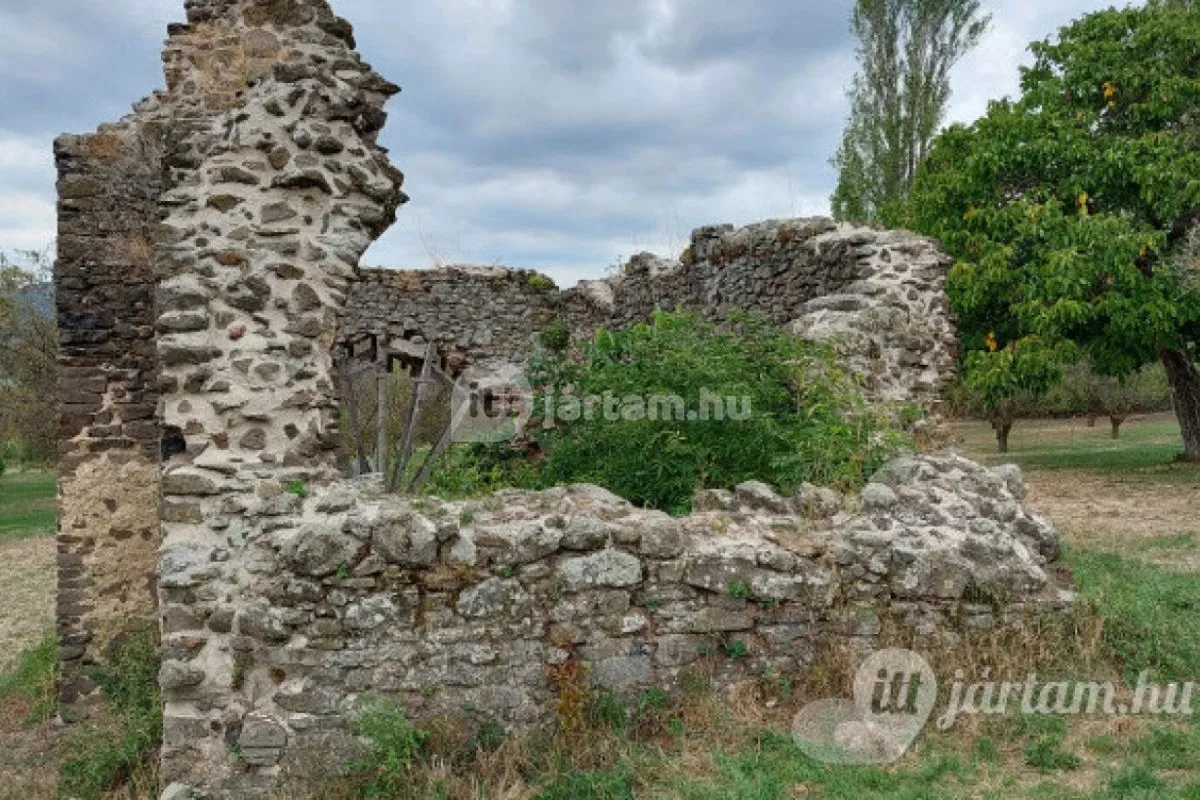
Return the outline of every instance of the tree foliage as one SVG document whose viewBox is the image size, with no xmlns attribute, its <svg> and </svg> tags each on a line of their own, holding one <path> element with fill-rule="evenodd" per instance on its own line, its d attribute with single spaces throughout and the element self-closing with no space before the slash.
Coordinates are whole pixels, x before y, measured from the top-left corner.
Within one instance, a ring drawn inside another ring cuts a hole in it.
<svg viewBox="0 0 1200 800">
<path fill-rule="evenodd" d="M 8 455 L 39 460 L 52 458 L 56 434 L 56 414 L 47 413 L 47 403 L 57 396 L 57 330 L 52 308 L 48 308 L 50 295 L 50 257 L 47 252 L 20 251 L 10 254 L 0 253 L 0 445 L 4 445 L 4 451 L 19 450 Z"/>
<path fill-rule="evenodd" d="M 1061 356 L 1035 336 L 1027 337 L 999 348 L 994 337 L 988 337 L 986 349 L 973 351 L 967 355 L 966 384 L 976 395 L 984 413 L 995 430 L 1000 451 L 1007 452 L 1009 435 L 1024 400 L 1043 394 L 1061 378 Z"/>
<path fill-rule="evenodd" d="M 955 126 L 940 136 L 918 175 L 905 208 L 888 221 L 935 235 L 958 261 L 948 283 L 966 350 L 983 350 L 987 334 L 994 333 L 1001 347 L 1034 333 L 1049 342 L 1070 342 L 1104 375 L 1125 376 L 1157 358 L 1163 360 L 1171 380 L 1189 457 L 1200 458 L 1200 377 L 1193 365 L 1200 326 L 1200 295 L 1194 277 L 1195 263 L 1181 256 L 1200 216 L 1200 14 L 1180 3 L 1152 3 L 1146 7 L 1104 11 L 1084 17 L 1062 29 L 1057 39 L 1033 43 L 1034 65 L 1022 70 L 1020 98 L 992 103 L 986 116 L 969 127 Z"/>
<path fill-rule="evenodd" d="M 980 0 L 858 0 L 852 18 L 852 29 L 859 41 L 860 69 L 850 89 L 851 112 L 841 146 L 832 163 L 839 169 L 839 182 L 832 200 L 834 217 L 861 222 L 875 221 L 886 206 L 902 201 L 915 174 L 943 120 L 950 94 L 949 72 L 955 63 L 979 41 L 991 18 L 980 14 Z"/>
</svg>

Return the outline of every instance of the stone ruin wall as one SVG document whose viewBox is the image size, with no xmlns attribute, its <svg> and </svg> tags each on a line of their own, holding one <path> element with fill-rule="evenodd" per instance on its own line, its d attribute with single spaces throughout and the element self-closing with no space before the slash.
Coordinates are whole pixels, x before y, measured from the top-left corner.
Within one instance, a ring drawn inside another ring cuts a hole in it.
<svg viewBox="0 0 1200 800">
<path fill-rule="evenodd" d="M 158 390 L 152 245 L 163 184 L 159 131 L 132 124 L 117 124 L 89 136 L 64 136 L 54 145 L 59 174 L 59 222 L 56 271 L 60 374 L 58 587 L 57 608 L 62 698 L 71 703 L 95 690 L 82 667 L 98 653 L 126 619 L 154 620 L 155 600 L 154 564 L 159 543 L 158 502 L 160 427 L 157 416 Z"/>
<path fill-rule="evenodd" d="M 74 701 L 95 689 L 81 668 L 100 658 L 111 635 L 135 620 L 153 619 L 157 604 L 154 567 L 159 541 L 160 452 L 163 424 L 176 425 L 200 447 L 218 446 L 231 432 L 170 402 L 173 395 L 251 391 L 240 398 L 266 416 L 285 401 L 329 413 L 333 390 L 280 369 L 275 382 L 289 389 L 287 397 L 270 397 L 270 367 L 255 365 L 254 380 L 222 380 L 208 361 L 236 353 L 234 330 L 271 339 L 252 348 L 301 360 L 328 359 L 333 310 L 340 303 L 362 248 L 392 221 L 401 178 L 373 146 L 373 135 L 383 124 L 382 102 L 398 89 L 374 75 L 353 54 L 350 28 L 322 3 L 187 0 L 188 24 L 173 25 L 163 55 L 167 88 L 141 101 L 129 116 L 90 135 L 61 137 L 54 145 L 59 175 L 59 257 L 56 267 L 62 374 L 58 619 L 63 700 Z M 282 312 L 271 290 L 290 290 L 300 331 L 272 330 L 264 305 Z M 294 420 L 301 459 L 317 461 L 314 430 L 325 433 L 325 422 L 302 426 Z M 307 212 L 308 191 L 338 194 L 322 216 L 281 211 L 290 203 Z M 313 282 L 289 262 L 296 256 L 320 262 Z M 178 524 L 181 513 L 168 492 L 162 510 L 167 524 Z M 272 103 L 261 97 L 263 82 L 286 88 Z M 326 227 L 312 242 L 302 242 L 301 227 Z M 194 404 L 221 417 L 221 404 L 199 399 Z M 355 150 L 351 127 L 364 130 L 364 146 Z M 257 194 L 271 194 L 272 204 L 247 203 Z M 325 185 L 316 174 L 332 163 Z M 228 303 L 209 302 L 224 293 Z"/>
<path fill-rule="evenodd" d="M 801 671 L 831 641 L 868 647 L 885 616 L 928 638 L 979 627 L 1008 626 L 1069 601 L 1048 576 L 1058 545 L 1053 529 L 1022 508 L 1019 472 L 987 469 L 952 455 L 893 462 L 856 498 L 809 486 L 790 499 L 756 483 L 698 497 L 697 513 L 682 520 L 638 509 L 596 487 L 567 487 L 539 493 L 505 492 L 468 504 L 381 496 L 371 479 L 344 480 L 335 471 L 334 344 L 358 327 L 460 344 L 465 358 L 518 353 L 544 323 L 565 318 L 575 333 L 646 318 L 655 306 L 680 305 L 722 315 L 731 308 L 758 307 L 801 330 L 841 333 L 882 376 L 876 388 L 922 398 L 950 373 L 952 332 L 941 286 L 946 261 L 928 242 L 906 234 L 837 229 L 820 219 L 700 231 L 679 266 L 639 256 L 621 276 L 561 293 L 524 272 L 368 273 L 356 283 L 357 261 L 403 203 L 402 178 L 376 143 L 386 99 L 397 91 L 354 54 L 351 28 L 321 0 L 193 0 L 166 44 L 166 88 L 96 135 L 59 139 L 61 247 L 57 273 L 64 369 L 59 611 L 65 700 L 90 692 L 80 666 L 100 657 L 109 633 L 157 614 L 162 638 L 163 778 L 223 798 L 266 796 L 290 775 L 337 768 L 354 743 L 347 724 L 367 695 L 392 696 L 420 720 L 470 706 L 510 726 L 547 720 L 555 688 L 546 668 L 565 661 L 585 661 L 596 684 L 622 691 L 672 684 L 684 668 L 706 669 L 724 682 L 750 676 L 763 666 Z M 183 452 L 159 451 L 162 429 L 180 432 Z M 920 368 L 895 372 L 894 350 Z M 501 321 L 480 330 L 481 308 Z M 720 655 L 739 641 L 746 658 Z"/>
<path fill-rule="evenodd" d="M 759 677 L 766 668 L 792 680 L 839 648 L 865 654 L 887 631 L 944 647 L 980 630 L 1012 631 L 1071 602 L 1050 576 L 1059 545 L 1051 525 L 1022 508 L 1022 482 L 1016 467 L 991 470 L 954 455 L 903 458 L 887 465 L 857 497 L 809 486 L 787 499 L 756 482 L 697 496 L 697 513 L 681 519 L 637 508 L 597 486 L 571 486 L 540 492 L 505 491 L 474 501 L 407 500 L 382 494 L 370 479 L 340 482 L 287 502 L 259 501 L 219 528 L 227 536 L 165 544 L 162 581 L 179 600 L 185 591 L 205 600 L 185 603 L 203 628 L 167 636 L 161 681 L 167 702 L 164 767 L 167 779 L 203 787 L 215 797 L 264 796 L 281 783 L 328 776 L 357 752 L 347 722 L 369 697 L 397 699 L 412 719 L 526 726 L 553 722 L 557 690 L 550 669 L 568 662 L 586 665 L 592 687 L 630 698 L 651 687 L 675 690 L 686 671 L 722 686 Z"/>
<path fill-rule="evenodd" d="M 343 337 L 374 333 L 419 357 L 425 342 L 435 342 L 449 363 L 458 364 L 494 358 L 521 360 L 544 329 L 561 322 L 575 338 L 591 336 L 597 329 L 621 327 L 649 320 L 656 309 L 699 311 L 713 319 L 726 319 L 731 311 L 755 311 L 810 338 L 835 341 L 846 362 L 863 378 L 868 394 L 875 399 L 935 405 L 956 371 L 956 336 L 944 285 L 949 261 L 931 240 L 908 233 L 841 226 L 825 218 L 767 221 L 736 230 L 728 225 L 699 228 L 679 261 L 671 262 L 646 253 L 633 257 L 618 275 L 561 291 L 548 278 L 536 272 L 489 267 L 449 267 L 432 270 L 363 270 L 340 324 Z"/>
</svg>

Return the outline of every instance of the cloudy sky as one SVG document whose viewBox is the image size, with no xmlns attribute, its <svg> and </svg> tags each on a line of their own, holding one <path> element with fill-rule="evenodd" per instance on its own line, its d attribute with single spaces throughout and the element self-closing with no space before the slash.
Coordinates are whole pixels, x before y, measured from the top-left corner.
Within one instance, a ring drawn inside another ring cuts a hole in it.
<svg viewBox="0 0 1200 800">
<path fill-rule="evenodd" d="M 336 10 L 355 24 L 360 49 L 382 74 L 405 87 L 392 103 L 383 141 L 407 177 L 408 203 L 394 228 L 369 251 L 365 264 L 422 268 L 438 260 L 539 268 L 563 284 L 598 275 L 640 249 L 678 255 L 691 229 L 703 224 L 826 213 L 835 176 L 827 161 L 836 147 L 846 111 L 844 89 L 855 68 L 854 43 L 848 31 L 849 0 L 333 0 Z M 7 33 L 0 54 L 0 248 L 46 246 L 54 237 L 54 170 L 50 142 L 59 131 L 84 132 L 125 113 L 131 103 L 162 83 L 159 52 L 166 25 L 182 16 L 181 0 L 0 0 L 0 29 Z M 1027 60 L 1026 46 L 1081 14 L 1113 4 L 1102 0 L 983 0 L 996 19 L 984 42 L 957 68 L 950 119 L 967 122 L 984 112 L 988 100 L 1016 91 L 1017 65 Z"/>
</svg>

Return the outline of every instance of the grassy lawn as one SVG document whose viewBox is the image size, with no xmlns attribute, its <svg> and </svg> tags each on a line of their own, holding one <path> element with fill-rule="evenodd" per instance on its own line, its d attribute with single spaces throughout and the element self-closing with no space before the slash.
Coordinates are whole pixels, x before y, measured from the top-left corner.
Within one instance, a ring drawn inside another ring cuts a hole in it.
<svg viewBox="0 0 1200 800">
<path fill-rule="evenodd" d="M 1099 420 L 1095 428 L 1089 428 L 1083 419 L 1051 420 L 1019 420 L 1012 430 L 1009 454 L 998 454 L 994 432 L 985 421 L 958 421 L 954 426 L 971 457 L 990 464 L 1012 462 L 1031 469 L 1101 471 L 1125 474 L 1129 477 L 1152 482 L 1191 483 L 1200 481 L 1200 466 L 1176 463 L 1183 450 L 1177 419 L 1170 414 L 1131 419 L 1122 427 L 1120 439 L 1112 440 L 1108 420 Z"/>
<path fill-rule="evenodd" d="M 52 471 L 30 470 L 17 473 L 7 473 L 0 477 L 0 541 L 20 539 L 53 534 L 56 526 L 56 477 Z"/>
</svg>

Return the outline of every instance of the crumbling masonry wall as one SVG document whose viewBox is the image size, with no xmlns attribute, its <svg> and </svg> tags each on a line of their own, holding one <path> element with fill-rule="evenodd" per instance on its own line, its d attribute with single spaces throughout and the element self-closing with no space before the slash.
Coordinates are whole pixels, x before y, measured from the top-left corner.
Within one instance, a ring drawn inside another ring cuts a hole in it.
<svg viewBox="0 0 1200 800">
<path fill-rule="evenodd" d="M 737 308 L 758 309 L 810 336 L 833 336 L 876 397 L 926 401 L 951 374 L 953 333 L 942 286 L 947 261 L 930 242 L 907 234 L 840 228 L 825 219 L 700 230 L 679 264 L 637 256 L 621 275 L 562 293 L 534 273 L 472 270 L 357 275 L 358 260 L 403 203 L 402 179 L 376 142 L 386 99 L 398 91 L 355 54 L 351 28 L 321 0 L 189 0 L 187 23 L 172 26 L 164 55 L 167 87 L 97 134 L 59 139 L 61 257 L 57 266 L 64 375 L 59 612 L 65 700 L 91 693 L 80 667 L 101 655 L 111 633 L 157 615 L 162 638 L 163 778 L 200 787 L 212 798 L 266 797 L 289 776 L 336 768 L 356 744 L 348 724 L 367 695 L 392 697 L 420 720 L 469 707 L 511 726 L 545 721 L 555 696 L 549 666 L 585 662 L 595 683 L 619 691 L 674 685 L 683 669 L 701 668 L 728 682 L 762 669 L 803 670 L 830 642 L 869 647 L 886 616 L 922 636 L 950 636 L 970 627 L 1009 626 L 1070 601 L 1048 577 L 1059 546 L 1051 526 L 1022 508 L 1019 471 L 991 470 L 953 456 L 899 459 L 854 498 L 809 486 L 787 499 L 760 483 L 703 494 L 685 520 L 641 510 L 595 486 L 565 487 L 539 493 L 503 492 L 471 504 L 383 497 L 371 478 L 344 481 L 335 468 L 337 403 L 331 354 L 340 338 L 365 329 L 414 343 L 426 338 L 458 348 L 460 357 L 515 356 L 544 325 L 562 322 L 575 334 L 644 319 L 657 307 L 689 307 L 720 317 Z"/>
<path fill-rule="evenodd" d="M 294 359 L 327 357 L 335 312 L 362 247 L 388 225 L 400 200 L 399 177 L 372 143 L 383 122 L 382 101 L 398 89 L 375 75 L 353 55 L 350 27 L 320 2 L 188 0 L 188 24 L 173 25 L 163 56 L 167 87 L 139 103 L 131 115 L 88 136 L 63 136 L 55 143 L 59 177 L 59 257 L 56 267 L 62 374 L 58 619 L 63 700 L 73 701 L 93 690 L 81 667 L 99 658 L 113 632 L 155 617 L 155 557 L 159 544 L 159 464 L 163 418 L 192 438 L 192 453 L 220 445 L 229 434 L 167 402 L 164 415 L 156 407 L 178 393 L 230 394 L 243 380 L 222 381 L 206 361 L 233 351 L 238 329 L 273 341 L 257 345 L 266 353 L 282 347 Z M 255 365 L 254 402 L 264 415 L 283 402 L 328 412 L 333 403 L 331 388 L 280 369 L 272 379 L 287 396 L 267 398 L 271 367 Z M 296 461 L 318 463 L 325 423 L 296 421 Z M 270 290 L 290 290 L 298 331 L 273 330 L 262 314 L 268 304 L 282 313 Z M 312 282 L 289 260 L 298 255 L 318 262 Z M 168 493 L 162 508 L 167 525 L 180 523 L 182 515 Z M 321 236 L 303 242 L 300 228 L 325 227 Z M 315 210 L 315 194 L 338 198 Z M 238 441 L 255 442 L 258 432 L 242 431 Z M 222 308 L 209 301 L 217 293 L 228 297 Z M 274 203 L 247 202 L 269 192 Z M 269 98 L 263 85 L 278 87 Z"/>
<path fill-rule="evenodd" d="M 786 498 L 757 482 L 697 496 L 697 513 L 681 519 L 638 508 L 597 486 L 569 486 L 541 492 L 506 491 L 475 501 L 408 500 L 382 494 L 372 478 L 314 487 L 307 498 L 283 495 L 249 498 L 242 511 L 208 520 L 214 535 L 166 542 L 162 556 L 164 598 L 204 626 L 168 637 L 160 680 L 167 700 L 165 777 L 205 788 L 213 798 L 265 796 L 275 787 L 333 774 L 357 753 L 351 722 L 367 697 L 395 699 L 417 721 L 447 720 L 458 726 L 499 722 L 506 727 L 553 723 L 558 689 L 550 671 L 563 664 L 586 665 L 590 684 L 632 699 L 651 686 L 674 692 L 686 671 L 724 686 L 772 672 L 790 680 L 838 649 L 865 654 L 886 632 L 944 648 L 979 629 L 1012 633 L 1071 602 L 1051 577 L 1060 545 L 1051 525 L 1023 508 L 1021 474 L 1015 466 L 991 470 L 955 455 L 901 458 L 886 466 L 857 497 L 809 486 Z"/>
<path fill-rule="evenodd" d="M 340 329 L 348 339 L 364 333 L 380 335 L 394 348 L 420 355 L 425 342 L 433 341 L 452 364 L 498 358 L 521 360 L 542 331 L 561 324 L 575 337 L 588 337 L 601 327 L 612 328 L 648 321 L 656 309 L 698 311 L 720 320 L 733 311 L 755 311 L 810 338 L 834 342 L 847 363 L 861 378 L 872 399 L 935 405 L 956 372 L 956 335 L 944 284 L 949 261 L 932 240 L 902 231 L 881 231 L 844 225 L 823 218 L 767 221 L 735 230 L 731 225 L 699 228 L 679 260 L 671 262 L 646 253 L 633 257 L 617 275 L 560 292 L 549 278 L 532 271 L 481 267 L 452 267 L 419 271 L 365 270 L 353 289 Z"/>
<path fill-rule="evenodd" d="M 374 140 L 384 121 L 383 102 L 399 88 L 375 75 L 354 53 L 351 28 L 319 0 L 187 0 L 187 24 L 172 25 L 163 56 L 167 87 L 137 104 L 132 114 L 87 136 L 63 136 L 55 143 L 59 175 L 59 257 L 56 267 L 62 374 L 58 621 L 63 701 L 71 702 L 94 691 L 82 668 L 101 658 L 114 633 L 153 622 L 161 609 L 166 633 L 199 625 L 173 603 L 172 587 L 155 584 L 160 543 L 206 534 L 195 529 L 212 511 L 195 497 L 250 491 L 279 471 L 287 481 L 332 478 L 335 397 L 328 368 L 337 314 L 363 249 L 393 221 L 402 179 Z"/>
<path fill-rule="evenodd" d="M 117 124 L 89 136 L 64 136 L 54 146 L 59 172 L 57 302 L 60 333 L 60 493 L 57 612 L 62 699 L 72 703 L 95 690 L 82 667 L 102 652 L 109 639 L 131 619 L 153 622 L 156 604 L 155 563 L 159 544 L 158 503 L 160 428 L 157 418 L 157 373 L 152 245 L 162 187 L 160 130 L 133 124 Z"/>
</svg>

